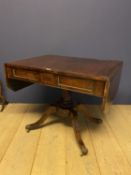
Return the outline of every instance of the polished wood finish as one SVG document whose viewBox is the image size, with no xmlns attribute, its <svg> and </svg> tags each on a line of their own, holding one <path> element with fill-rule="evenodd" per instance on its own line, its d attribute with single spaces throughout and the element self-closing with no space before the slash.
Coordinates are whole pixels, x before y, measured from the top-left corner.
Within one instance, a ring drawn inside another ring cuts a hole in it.
<svg viewBox="0 0 131 175">
<path fill-rule="evenodd" d="M 34 83 L 38 83 L 62 89 L 63 91 L 62 98 L 55 104 L 51 105 L 52 113 L 59 108 L 69 110 L 69 114 L 71 114 L 72 125 L 75 133 L 76 139 L 83 155 L 86 155 L 88 151 L 87 150 L 81 137 L 77 118 L 78 116 L 76 109 L 76 105 L 74 105 L 73 101 L 70 96 L 70 92 L 73 91 L 91 95 L 96 96 L 102 98 L 103 102 L 102 101 L 101 108 L 103 112 L 108 105 L 115 96 L 119 85 L 120 78 L 122 66 L 122 62 L 120 61 L 109 60 L 107 61 L 103 60 L 99 60 L 87 58 L 88 59 L 82 58 L 75 58 L 62 56 L 50 55 L 45 55 L 47 56 L 42 56 L 13 61 L 14 62 L 6 63 L 5 66 L 6 76 L 8 87 L 15 91 L 21 89 L 30 85 Z M 26 130 L 29 131 L 35 129 L 40 128 L 48 116 L 48 109 L 39 120 L 34 123 L 30 124 L 26 126 Z M 98 118 L 92 118 L 92 121 L 96 123 L 100 123 L 103 121 Z"/>
</svg>

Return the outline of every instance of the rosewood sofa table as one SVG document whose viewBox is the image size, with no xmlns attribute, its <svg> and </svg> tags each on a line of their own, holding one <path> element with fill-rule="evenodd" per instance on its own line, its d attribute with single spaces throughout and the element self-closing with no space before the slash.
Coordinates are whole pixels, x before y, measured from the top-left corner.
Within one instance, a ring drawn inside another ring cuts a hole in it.
<svg viewBox="0 0 131 175">
<path fill-rule="evenodd" d="M 75 134 L 76 140 L 80 148 L 82 155 L 86 155 L 88 151 L 81 137 L 80 132 L 78 120 L 78 114 L 76 109 L 76 105 L 71 97 L 71 93 L 72 91 L 99 97 L 102 99 L 101 110 L 102 112 L 106 111 L 110 103 L 114 98 L 118 89 L 120 78 L 122 66 L 122 62 L 115 60 L 99 60 L 91 58 L 77 58 L 64 56 L 52 55 L 45 55 L 36 57 L 20 59 L 15 61 L 9 62 L 5 64 L 5 69 L 7 84 L 9 88 L 15 91 L 19 90 L 32 84 L 37 83 L 53 87 L 62 89 L 62 95 L 60 99 L 54 104 L 48 105 L 47 109 L 40 119 L 34 123 L 26 125 L 26 130 L 29 131 L 35 129 L 40 128 L 49 115 L 49 113 L 57 112 L 57 108 L 61 108 L 65 110 L 69 110 L 69 113 L 71 118 L 72 124 Z M 103 119 L 97 118 L 92 118 L 95 123 L 101 123 Z"/>
</svg>

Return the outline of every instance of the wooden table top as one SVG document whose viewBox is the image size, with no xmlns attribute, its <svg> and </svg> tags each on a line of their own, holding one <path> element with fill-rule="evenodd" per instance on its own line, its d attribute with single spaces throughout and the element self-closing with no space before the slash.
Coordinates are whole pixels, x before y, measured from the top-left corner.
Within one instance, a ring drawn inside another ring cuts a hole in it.
<svg viewBox="0 0 131 175">
<path fill-rule="evenodd" d="M 105 79 L 111 77 L 113 71 L 117 69 L 117 67 L 121 66 L 122 65 L 122 61 L 112 60 L 101 60 L 90 58 L 69 57 L 66 56 L 50 55 L 43 55 L 45 56 L 41 56 L 29 58 L 20 59 L 15 61 L 9 62 L 8 61 L 8 65 L 14 65 L 18 67 L 24 67 L 29 69 L 46 70 L 47 70 L 58 73 L 64 73 L 76 75 L 81 75 L 90 77 L 105 78 Z"/>
</svg>

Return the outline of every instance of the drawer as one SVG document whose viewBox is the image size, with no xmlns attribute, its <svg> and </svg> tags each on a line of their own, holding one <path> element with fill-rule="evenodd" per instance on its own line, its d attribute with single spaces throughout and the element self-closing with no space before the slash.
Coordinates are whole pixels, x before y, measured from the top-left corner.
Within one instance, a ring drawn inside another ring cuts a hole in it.
<svg viewBox="0 0 131 175">
<path fill-rule="evenodd" d="M 65 76 L 59 76 L 59 78 L 58 85 L 62 87 L 72 88 L 78 90 L 83 90 L 88 92 L 89 93 L 93 93 L 95 85 L 95 81 L 93 80 L 78 78 L 71 77 Z"/>
<path fill-rule="evenodd" d="M 13 78 L 26 79 L 24 80 L 34 81 L 38 81 L 39 79 L 39 75 L 37 71 L 28 70 L 24 69 L 20 69 L 14 68 L 12 70 L 12 74 Z"/>
<path fill-rule="evenodd" d="M 70 89 L 81 92 L 94 95 L 98 96 L 102 97 L 100 96 L 103 96 L 104 93 L 105 83 L 104 81 L 101 81 L 89 79 L 77 78 L 65 76 L 59 76 L 58 81 L 58 86 L 60 86 L 62 88 Z"/>
<path fill-rule="evenodd" d="M 43 83 L 47 85 L 50 85 L 57 86 L 58 79 L 56 74 L 46 72 L 42 72 L 44 73 L 41 73 L 41 83 Z"/>
</svg>

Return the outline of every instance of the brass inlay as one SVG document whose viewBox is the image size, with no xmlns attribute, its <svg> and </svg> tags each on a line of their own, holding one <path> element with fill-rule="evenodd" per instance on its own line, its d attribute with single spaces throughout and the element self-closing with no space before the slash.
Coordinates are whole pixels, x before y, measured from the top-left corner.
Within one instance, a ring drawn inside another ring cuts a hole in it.
<svg viewBox="0 0 131 175">
<path fill-rule="evenodd" d="M 26 78 L 21 76 L 20 76 L 16 74 L 16 70 L 15 69 L 11 70 L 13 71 L 13 76 L 15 77 L 22 78 Z"/>
</svg>

